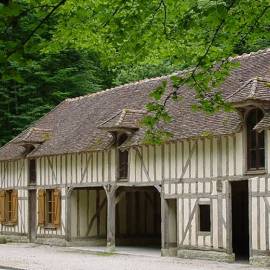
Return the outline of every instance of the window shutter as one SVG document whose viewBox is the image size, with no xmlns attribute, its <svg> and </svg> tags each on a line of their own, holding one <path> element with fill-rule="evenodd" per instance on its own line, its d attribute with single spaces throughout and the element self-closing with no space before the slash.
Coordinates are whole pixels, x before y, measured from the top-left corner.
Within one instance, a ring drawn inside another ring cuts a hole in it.
<svg viewBox="0 0 270 270">
<path fill-rule="evenodd" d="M 12 210 L 11 223 L 16 224 L 18 223 L 18 192 L 17 190 L 13 190 L 11 195 L 11 199 L 12 203 L 11 206 Z"/>
<path fill-rule="evenodd" d="M 45 190 L 39 190 L 38 193 L 38 225 L 44 225 L 45 223 Z"/>
<path fill-rule="evenodd" d="M 61 191 L 57 189 L 56 188 L 53 192 L 53 225 L 57 227 L 59 227 L 61 224 Z"/>
<path fill-rule="evenodd" d="M 1 224 L 5 223 L 6 219 L 5 218 L 5 191 L 1 190 L 3 191 L 0 191 L 0 222 Z"/>
</svg>

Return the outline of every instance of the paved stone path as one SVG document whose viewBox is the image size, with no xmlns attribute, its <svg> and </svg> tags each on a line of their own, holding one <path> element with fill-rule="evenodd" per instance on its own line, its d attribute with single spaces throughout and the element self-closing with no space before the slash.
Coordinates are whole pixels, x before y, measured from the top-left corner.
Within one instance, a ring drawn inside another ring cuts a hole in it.
<svg viewBox="0 0 270 270">
<path fill-rule="evenodd" d="M 143 251 L 129 249 L 129 255 L 124 255 L 104 253 L 94 253 L 87 248 L 58 247 L 42 246 L 30 244 L 7 244 L 5 245 L 0 245 L 0 269 L 8 269 L 49 270 L 108 270 L 192 270 L 225 270 L 246 269 L 253 270 L 258 269 L 262 270 L 265 268 L 256 268 L 244 263 L 236 263 L 232 264 L 212 262 L 210 261 L 188 260 L 176 258 L 160 257 L 154 250 L 142 252 Z"/>
</svg>

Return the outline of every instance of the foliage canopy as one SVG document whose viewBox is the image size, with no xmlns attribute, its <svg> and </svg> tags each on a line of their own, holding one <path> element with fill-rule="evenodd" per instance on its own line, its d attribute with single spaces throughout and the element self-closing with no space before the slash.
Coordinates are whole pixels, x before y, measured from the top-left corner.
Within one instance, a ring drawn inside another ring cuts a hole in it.
<svg viewBox="0 0 270 270">
<path fill-rule="evenodd" d="M 146 106 L 152 113 L 144 122 L 149 129 L 150 139 L 154 140 L 155 135 L 160 132 L 157 127 L 160 121 L 171 121 L 166 109 L 167 99 L 179 100 L 177 88 L 184 83 L 192 86 L 196 91 L 198 102 L 194 107 L 212 113 L 220 109 L 230 109 L 222 98 L 222 93 L 210 91 L 221 83 L 232 67 L 228 60 L 229 56 L 268 47 L 270 43 L 270 0 L 184 0 L 180 1 L 170 0 L 58 0 L 0 0 L 0 104 L 0 123 L 1 129 L 0 144 L 5 142 L 31 122 L 39 117 L 65 98 L 103 89 L 115 85 L 152 76 L 170 73 L 175 70 L 190 68 L 190 73 L 184 78 L 172 78 L 176 90 L 169 96 L 164 97 L 166 85 L 162 85 L 152 93 L 153 101 Z"/>
</svg>

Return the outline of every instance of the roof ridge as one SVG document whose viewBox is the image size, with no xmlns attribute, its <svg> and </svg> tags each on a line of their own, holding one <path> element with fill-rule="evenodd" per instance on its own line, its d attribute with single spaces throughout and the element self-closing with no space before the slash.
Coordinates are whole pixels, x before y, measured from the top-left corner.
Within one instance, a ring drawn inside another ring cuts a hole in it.
<svg viewBox="0 0 270 270">
<path fill-rule="evenodd" d="M 189 69 L 186 69 L 182 71 L 177 71 L 173 73 L 165 75 L 159 76 L 160 77 L 147 78 L 137 81 L 131 82 L 124 84 L 120 85 L 110 88 L 93 93 L 89 93 L 89 94 L 73 98 L 69 98 L 65 99 L 65 101 L 70 102 L 80 100 L 88 97 L 92 97 L 108 92 L 121 88 L 133 85 L 138 85 L 147 82 L 149 82 L 164 79 L 168 78 L 172 76 L 175 76 L 183 74 L 189 71 Z"/>
<path fill-rule="evenodd" d="M 175 76 L 184 74 L 190 71 L 193 68 L 189 68 L 182 70 L 173 72 L 173 73 L 156 77 L 150 78 L 146 78 L 141 80 L 135 81 L 120 85 L 109 88 L 93 93 L 91 93 L 84 95 L 72 98 L 68 98 L 64 101 L 70 102 L 80 100 L 85 98 L 92 97 L 106 93 L 112 91 L 125 87 L 133 85 L 138 85 L 147 82 L 149 82 L 164 79 L 166 79 L 172 76 Z M 246 58 L 252 56 L 270 52 L 270 48 L 267 48 L 256 51 L 257 52 L 244 53 L 240 55 L 229 57 L 229 61 Z"/>
<path fill-rule="evenodd" d="M 52 129 L 43 128 L 31 127 L 32 130 L 39 131 L 52 131 Z"/>
<path fill-rule="evenodd" d="M 262 49 L 254 52 L 246 53 L 244 53 L 240 55 L 237 55 L 230 57 L 229 58 L 230 61 L 233 60 L 246 58 L 252 56 L 261 54 L 265 53 L 269 53 L 270 52 L 270 48 L 264 48 L 266 49 Z"/>
</svg>

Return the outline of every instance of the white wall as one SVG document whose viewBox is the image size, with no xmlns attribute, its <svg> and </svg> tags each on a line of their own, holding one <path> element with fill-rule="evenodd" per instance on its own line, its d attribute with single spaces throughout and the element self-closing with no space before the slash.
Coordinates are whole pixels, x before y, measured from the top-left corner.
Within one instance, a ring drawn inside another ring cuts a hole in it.
<svg viewBox="0 0 270 270">
<path fill-rule="evenodd" d="M 146 146 L 134 148 L 130 151 L 130 182 L 135 182 L 139 183 L 144 182 L 152 182 L 164 180 L 166 181 L 175 180 L 182 178 L 207 178 L 221 176 L 238 176 L 243 174 L 243 156 L 242 133 L 238 133 L 231 136 L 224 136 L 220 138 L 205 138 L 197 140 L 185 140 L 180 142 L 168 143 L 162 146 Z"/>
<path fill-rule="evenodd" d="M 0 224 L 0 230 L 3 234 L 7 233 L 16 234 L 28 234 L 28 191 L 26 190 L 27 184 L 27 160 L 22 160 L 10 161 L 0 161 L 0 189 L 18 189 L 18 224 L 10 226 Z"/>
</svg>

